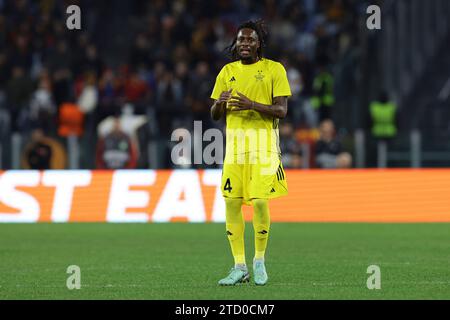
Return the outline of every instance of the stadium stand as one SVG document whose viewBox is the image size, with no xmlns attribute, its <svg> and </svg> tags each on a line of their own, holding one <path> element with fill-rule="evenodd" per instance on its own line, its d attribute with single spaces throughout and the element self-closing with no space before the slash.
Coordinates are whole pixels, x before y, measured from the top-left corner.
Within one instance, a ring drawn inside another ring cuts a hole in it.
<svg viewBox="0 0 450 320">
<path fill-rule="evenodd" d="M 220 124 L 211 122 L 209 115 L 209 97 L 217 72 L 228 61 L 224 49 L 232 40 L 238 24 L 246 19 L 264 18 L 270 27 L 270 39 L 266 55 L 271 58 L 281 60 L 286 68 L 293 93 L 286 121 L 292 125 L 298 143 L 302 143 L 299 137 L 309 130 L 313 139 L 310 147 L 314 148 L 319 120 L 331 117 L 337 128 L 337 134 L 348 141 L 358 128 L 370 135 L 370 127 L 365 122 L 369 103 L 380 89 L 374 84 L 382 75 L 389 81 L 389 74 L 372 72 L 377 64 L 370 65 L 367 61 L 373 58 L 380 65 L 380 54 L 370 51 L 371 46 L 384 40 L 385 35 L 375 35 L 361 27 L 366 15 L 364 2 L 349 0 L 215 1 L 178 0 L 134 1 L 107 0 L 91 1 L 83 0 L 69 1 L 82 7 L 82 30 L 68 30 L 65 26 L 67 1 L 40 0 L 0 1 L 0 137 L 2 142 L 1 169 L 8 169 L 17 166 L 13 163 L 11 137 L 18 134 L 23 147 L 32 130 L 37 127 L 64 144 L 70 157 L 71 151 L 66 138 L 72 125 L 80 150 L 80 159 L 74 162 L 77 168 L 94 168 L 99 124 L 108 117 L 123 116 L 125 106 L 131 107 L 133 114 L 147 117 L 148 122 L 135 132 L 139 148 L 139 157 L 135 165 L 140 168 L 169 168 L 174 167 L 166 153 L 171 144 L 170 135 L 177 128 L 193 129 L 193 120 L 202 120 L 204 127 L 223 128 Z M 441 28 L 439 39 L 435 39 L 429 57 L 433 56 L 445 41 L 449 25 L 439 26 L 437 20 L 435 28 Z M 398 86 L 392 85 L 391 91 L 398 102 L 401 116 L 408 117 L 401 109 L 411 91 L 398 93 Z M 314 153 L 312 148 L 306 156 L 298 152 L 295 162 L 298 167 L 307 158 L 312 158 L 302 168 L 312 167 Z M 396 5 L 391 1 L 383 1 L 383 5 L 388 12 L 389 19 L 395 19 Z M 443 16 L 450 9 L 446 1 L 432 0 L 436 7 L 441 6 Z M 423 72 L 431 60 L 422 60 Z M 318 73 L 326 67 L 327 73 Z M 425 28 L 424 33 L 434 30 Z M 419 3 L 414 10 L 420 10 Z M 321 83 L 326 85 L 322 91 Z"/>
</svg>

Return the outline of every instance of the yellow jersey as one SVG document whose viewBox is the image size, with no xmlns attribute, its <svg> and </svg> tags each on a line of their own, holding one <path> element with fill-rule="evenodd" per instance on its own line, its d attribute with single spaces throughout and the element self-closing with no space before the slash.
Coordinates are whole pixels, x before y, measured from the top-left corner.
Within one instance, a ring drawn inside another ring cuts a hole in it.
<svg viewBox="0 0 450 320">
<path fill-rule="evenodd" d="M 221 70 L 217 77 L 211 98 L 217 100 L 222 92 L 232 89 L 232 95 L 237 97 L 237 92 L 240 92 L 251 100 L 266 105 L 272 105 L 274 97 L 284 96 L 291 97 L 291 92 L 285 68 L 281 63 L 269 59 L 263 58 L 255 63 L 246 65 L 241 62 L 240 60 L 226 64 Z M 233 152 L 234 154 L 245 153 L 255 151 L 264 151 L 280 153 L 279 145 L 278 118 L 264 114 L 254 110 L 232 111 L 232 107 L 227 104 L 226 109 L 226 153 Z M 239 143 L 243 141 L 241 134 L 245 134 L 245 144 Z M 258 140 L 251 140 L 254 138 Z"/>
</svg>

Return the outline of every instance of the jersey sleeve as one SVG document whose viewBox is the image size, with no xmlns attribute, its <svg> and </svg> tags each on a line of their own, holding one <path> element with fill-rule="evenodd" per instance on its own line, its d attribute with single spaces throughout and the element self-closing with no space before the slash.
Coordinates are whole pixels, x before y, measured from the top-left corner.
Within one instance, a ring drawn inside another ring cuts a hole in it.
<svg viewBox="0 0 450 320">
<path fill-rule="evenodd" d="M 284 67 L 281 63 L 276 63 L 273 70 L 273 97 L 287 96 L 291 96 L 291 91 L 290 86 L 288 80 L 286 71 Z"/>
<path fill-rule="evenodd" d="M 217 76 L 216 79 L 214 87 L 210 97 L 213 99 L 217 100 L 222 92 L 227 90 L 226 87 L 226 83 L 224 80 L 224 69 L 226 68 L 222 68 L 222 69 Z"/>
</svg>

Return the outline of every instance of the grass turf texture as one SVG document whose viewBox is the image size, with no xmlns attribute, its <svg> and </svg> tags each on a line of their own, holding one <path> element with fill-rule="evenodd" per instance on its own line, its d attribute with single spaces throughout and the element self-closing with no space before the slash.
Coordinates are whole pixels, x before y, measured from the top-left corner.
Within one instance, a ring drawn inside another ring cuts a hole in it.
<svg viewBox="0 0 450 320">
<path fill-rule="evenodd" d="M 339 224 L 273 223 L 266 258 L 269 282 L 266 286 L 255 286 L 252 282 L 234 287 L 219 287 L 216 282 L 226 275 L 232 265 L 232 259 L 223 224 L 193 224 L 173 223 L 169 224 L 0 224 L 0 299 L 450 299 L 450 224 Z M 381 267 L 381 290 L 367 290 L 367 266 L 375 264 Z M 66 281 L 69 276 L 66 272 L 68 265 L 78 265 L 81 269 L 81 290 L 67 290 Z M 246 224 L 246 248 L 247 262 L 250 267 L 254 249 L 252 224 Z"/>
</svg>

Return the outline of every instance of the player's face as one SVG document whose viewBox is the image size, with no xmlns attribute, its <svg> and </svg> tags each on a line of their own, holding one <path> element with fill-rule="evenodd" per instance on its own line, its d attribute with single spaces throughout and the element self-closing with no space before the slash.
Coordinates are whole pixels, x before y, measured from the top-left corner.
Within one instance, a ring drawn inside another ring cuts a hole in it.
<svg viewBox="0 0 450 320">
<path fill-rule="evenodd" d="M 255 30 L 248 28 L 244 28 L 239 31 L 237 37 L 236 46 L 237 52 L 241 60 L 247 61 L 249 62 L 256 61 L 257 55 L 257 51 L 259 47 L 259 42 L 257 34 Z"/>
</svg>

